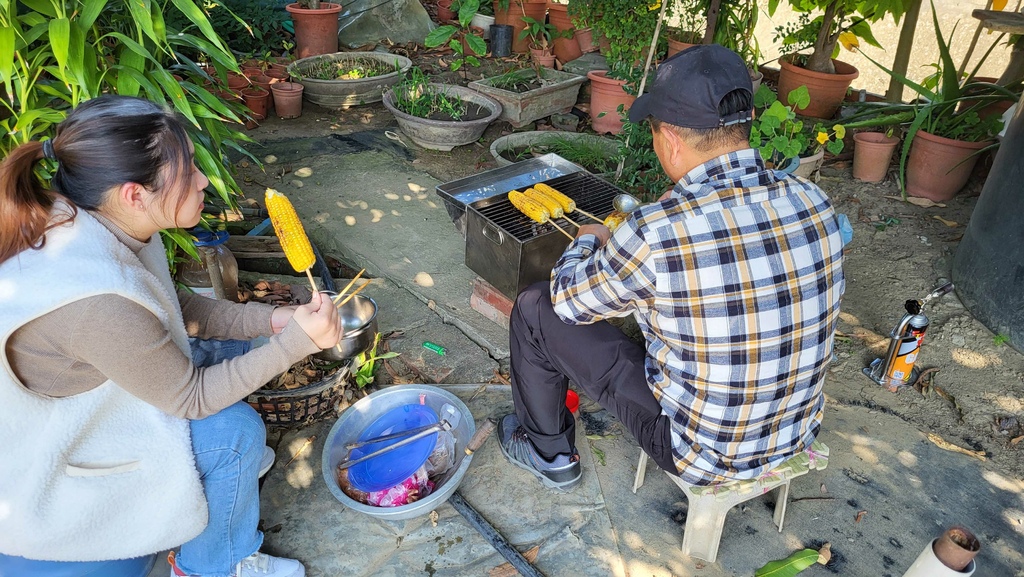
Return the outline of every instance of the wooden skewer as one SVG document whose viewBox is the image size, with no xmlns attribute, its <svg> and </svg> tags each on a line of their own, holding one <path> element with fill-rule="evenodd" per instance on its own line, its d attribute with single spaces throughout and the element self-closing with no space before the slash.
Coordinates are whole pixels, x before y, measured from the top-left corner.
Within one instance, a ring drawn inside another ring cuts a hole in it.
<svg viewBox="0 0 1024 577">
<path fill-rule="evenodd" d="M 335 304 L 342 298 L 358 279 L 362 276 L 366 269 L 364 268 L 340 291 L 332 300 Z"/>
<path fill-rule="evenodd" d="M 570 223 L 578 228 L 580 227 L 580 224 L 568 217 L 568 215 L 563 215 L 562 219 L 563 218 L 564 218 Z"/>
<path fill-rule="evenodd" d="M 551 224 L 553 226 L 568 238 L 572 240 L 576 239 L 566 231 L 552 220 L 549 219 L 547 222 Z"/>
<path fill-rule="evenodd" d="M 584 211 L 578 207 L 576 207 L 576 212 L 578 212 L 598 222 L 602 224 L 603 220 L 585 211 Z"/>
<path fill-rule="evenodd" d="M 316 284 L 313 275 L 312 277 L 311 269 L 306 269 L 306 273 L 314 293 L 318 293 L 319 291 Z M 341 347 L 339 342 L 335 347 L 339 353 L 343 354 L 343 351 Z"/>
<path fill-rule="evenodd" d="M 370 282 L 366 282 L 360 286 L 355 290 L 347 295 L 341 302 L 337 303 L 337 305 L 339 308 L 346 303 L 370 284 Z"/>
</svg>

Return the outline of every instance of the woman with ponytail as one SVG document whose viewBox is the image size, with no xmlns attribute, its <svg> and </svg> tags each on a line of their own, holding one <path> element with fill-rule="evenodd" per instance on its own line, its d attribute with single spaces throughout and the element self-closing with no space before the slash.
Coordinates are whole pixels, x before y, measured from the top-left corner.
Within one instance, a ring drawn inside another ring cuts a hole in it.
<svg viewBox="0 0 1024 577">
<path fill-rule="evenodd" d="M 301 563 L 260 553 L 258 474 L 273 463 L 261 418 L 241 400 L 304 356 L 337 343 L 342 333 L 336 310 L 330 300 L 315 294 L 308 305 L 285 307 L 217 301 L 174 289 L 159 234 L 162 229 L 195 227 L 201 216 L 207 178 L 195 167 L 193 147 L 180 121 L 170 112 L 147 100 L 105 95 L 80 105 L 58 126 L 54 139 L 23 144 L 0 163 L 0 437 L 0 575 L 43 575 L 59 561 L 62 575 L 109 574 L 95 564 L 142 557 L 181 546 L 170 567 L 171 576 L 236 577 L 303 577 Z M 269 336 L 269 344 L 206 368 L 194 365 L 188 339 L 250 339 Z M 48 189 L 35 176 L 40 163 L 48 163 L 53 175 Z"/>
</svg>

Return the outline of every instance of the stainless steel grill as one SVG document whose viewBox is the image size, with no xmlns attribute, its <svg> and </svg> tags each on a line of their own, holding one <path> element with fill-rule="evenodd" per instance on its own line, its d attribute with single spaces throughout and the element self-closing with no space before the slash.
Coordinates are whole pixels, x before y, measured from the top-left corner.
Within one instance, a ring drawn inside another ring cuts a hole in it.
<svg viewBox="0 0 1024 577">
<path fill-rule="evenodd" d="M 518 211 L 507 198 L 507 193 L 472 202 L 467 213 L 466 265 L 508 297 L 514 299 L 521 290 L 533 283 L 550 278 L 551 269 L 570 241 L 550 224 L 537 224 Z M 541 180 L 574 200 L 578 208 L 602 218 L 612 211 L 612 199 L 623 190 L 587 172 L 575 172 L 547 180 Z M 594 223 L 593 220 L 576 211 L 568 216 L 580 224 Z M 554 221 L 570 234 L 576 234 L 576 227 L 563 218 Z"/>
</svg>

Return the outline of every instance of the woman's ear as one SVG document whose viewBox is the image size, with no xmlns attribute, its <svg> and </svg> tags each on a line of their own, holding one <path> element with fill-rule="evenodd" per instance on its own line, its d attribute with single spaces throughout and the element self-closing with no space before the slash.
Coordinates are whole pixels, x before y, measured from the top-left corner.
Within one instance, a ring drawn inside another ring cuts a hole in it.
<svg viewBox="0 0 1024 577">
<path fill-rule="evenodd" d="M 146 188 L 139 184 L 130 182 L 120 185 L 114 192 L 114 199 L 119 209 L 123 211 L 134 212 L 146 212 L 146 203 L 147 197 L 150 193 Z"/>
</svg>

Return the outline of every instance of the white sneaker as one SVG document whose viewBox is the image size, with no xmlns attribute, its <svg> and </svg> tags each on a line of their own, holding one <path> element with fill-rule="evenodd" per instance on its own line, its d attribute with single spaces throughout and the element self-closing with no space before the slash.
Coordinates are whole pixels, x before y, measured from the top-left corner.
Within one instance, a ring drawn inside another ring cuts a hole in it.
<svg viewBox="0 0 1024 577">
<path fill-rule="evenodd" d="M 267 474 L 274 464 L 276 459 L 276 453 L 271 447 L 265 446 L 264 452 L 261 460 L 258 478 L 261 478 Z"/>
<path fill-rule="evenodd" d="M 240 561 L 232 577 L 305 577 L 304 566 L 296 560 L 271 556 L 257 552 Z"/>
</svg>

